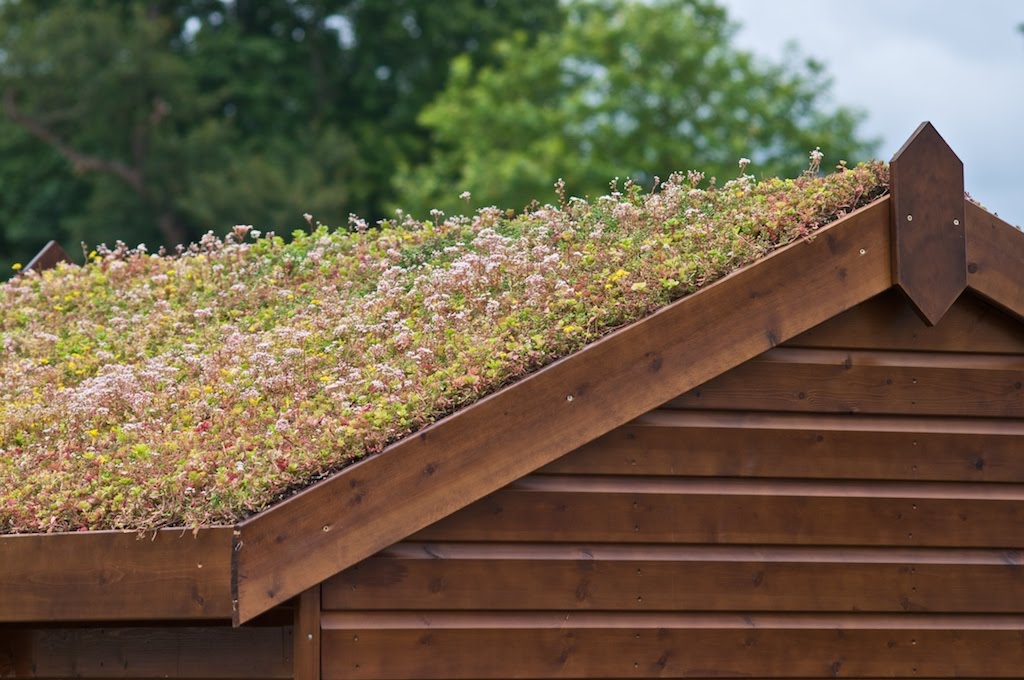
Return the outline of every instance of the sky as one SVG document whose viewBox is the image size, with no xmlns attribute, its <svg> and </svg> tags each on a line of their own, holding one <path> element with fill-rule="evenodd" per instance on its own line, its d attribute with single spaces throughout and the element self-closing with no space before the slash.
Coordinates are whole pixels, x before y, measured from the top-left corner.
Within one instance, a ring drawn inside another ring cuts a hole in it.
<svg viewBox="0 0 1024 680">
<path fill-rule="evenodd" d="M 777 63 L 783 58 L 786 42 L 795 42 L 800 54 L 821 61 L 832 78 L 832 103 L 861 109 L 868 115 L 860 129 L 868 137 L 880 138 L 877 156 L 888 161 L 921 122 L 929 119 L 965 165 L 965 189 L 987 208 L 1013 224 L 1024 225 L 1024 34 L 1017 27 L 1024 22 L 1024 3 L 1001 0 L 771 0 L 720 0 L 740 27 L 734 44 Z"/>
</svg>

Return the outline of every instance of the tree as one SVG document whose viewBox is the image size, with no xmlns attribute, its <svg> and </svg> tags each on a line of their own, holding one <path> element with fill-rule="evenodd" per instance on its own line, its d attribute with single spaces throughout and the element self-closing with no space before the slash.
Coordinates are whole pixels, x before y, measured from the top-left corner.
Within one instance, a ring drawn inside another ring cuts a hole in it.
<svg viewBox="0 0 1024 680">
<path fill-rule="evenodd" d="M 451 58 L 463 54 L 472 64 L 488 64 L 491 43 L 518 30 L 530 36 L 558 25 L 562 14 L 555 0 L 508 3 L 480 0 L 431 3 L 414 0 L 149 0 L 83 0 L 71 4 L 56 0 L 0 0 L 0 272 L 32 255 L 51 236 L 70 247 L 78 241 L 124 241 L 171 245 L 241 222 L 287 231 L 304 225 L 304 211 L 327 223 L 344 223 L 351 211 L 373 219 L 383 216 L 392 176 L 400 164 L 422 163 L 430 146 L 430 131 L 417 125 L 418 112 L 446 84 Z"/>
<path fill-rule="evenodd" d="M 710 0 L 583 0 L 569 4 L 563 30 L 541 36 L 536 42 L 513 36 L 496 46 L 497 64 L 479 69 L 462 57 L 454 60 L 447 87 L 419 118 L 437 143 L 427 163 L 407 167 L 397 181 L 402 206 L 421 212 L 435 206 L 451 211 L 467 209 L 455 195 L 466 189 L 477 204 L 519 208 L 535 198 L 551 195 L 552 181 L 563 176 L 571 193 L 594 195 L 607 192 L 609 178 L 628 175 L 646 184 L 675 170 L 699 168 L 726 178 L 737 175 L 739 157 L 752 158 L 751 171 L 767 174 L 797 173 L 811 149 L 821 146 L 831 160 L 855 160 L 869 154 L 874 146 L 856 134 L 861 115 L 848 109 L 828 107 L 828 81 L 819 63 L 790 56 L 783 64 L 764 64 L 730 44 L 735 29 L 723 9 Z"/>
</svg>

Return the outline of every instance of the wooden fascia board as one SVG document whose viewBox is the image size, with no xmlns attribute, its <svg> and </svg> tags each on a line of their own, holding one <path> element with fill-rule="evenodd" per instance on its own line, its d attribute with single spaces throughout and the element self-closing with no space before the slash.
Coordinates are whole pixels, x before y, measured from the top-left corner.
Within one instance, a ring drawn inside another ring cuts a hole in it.
<svg viewBox="0 0 1024 680">
<path fill-rule="evenodd" d="M 232 618 L 231 579 L 231 556 L 233 527 L 215 527 L 197 530 L 167 529 L 144 534 L 111 531 L 0 536 L 0 622 L 55 622 L 165 620 L 228 620 Z"/>
<path fill-rule="evenodd" d="M 1024 322 L 1024 233 L 971 201 L 965 199 L 965 207 L 967 263 L 967 281 L 968 289 Z"/>
<path fill-rule="evenodd" d="M 890 208 L 888 196 L 845 217 L 804 241 L 794 243 L 706 288 L 559 361 L 239 524 L 234 547 L 233 590 L 237 596 L 235 624 L 243 623 L 346 568 L 680 394 L 891 287 Z"/>
</svg>

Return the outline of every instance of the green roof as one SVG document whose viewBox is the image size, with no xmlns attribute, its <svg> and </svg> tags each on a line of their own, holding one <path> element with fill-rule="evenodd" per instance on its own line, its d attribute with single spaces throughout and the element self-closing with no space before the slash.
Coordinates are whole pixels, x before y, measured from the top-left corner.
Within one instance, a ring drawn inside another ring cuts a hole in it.
<svg viewBox="0 0 1024 680">
<path fill-rule="evenodd" d="M 403 216 L 368 229 L 356 219 L 350 229 L 297 232 L 289 241 L 239 225 L 223 240 L 210 234 L 176 255 L 158 255 L 120 245 L 90 254 L 88 264 L 20 274 L 0 288 L 0 533 L 152 528 L 233 523 L 537 369 L 798 238 L 813 238 L 814 230 L 882 194 L 888 181 L 886 165 L 874 162 L 820 177 L 756 180 L 747 174 L 714 188 L 697 173 L 675 175 L 651 192 L 631 184 L 595 200 L 571 199 L 518 214 L 487 208 L 472 216 L 419 221 Z"/>
</svg>

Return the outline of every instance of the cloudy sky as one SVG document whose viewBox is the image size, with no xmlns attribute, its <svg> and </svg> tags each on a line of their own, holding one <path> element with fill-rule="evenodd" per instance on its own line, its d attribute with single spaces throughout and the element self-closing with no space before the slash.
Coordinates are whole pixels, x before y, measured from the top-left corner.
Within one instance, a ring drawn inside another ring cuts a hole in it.
<svg viewBox="0 0 1024 680">
<path fill-rule="evenodd" d="M 985 206 L 1014 224 L 1024 225 L 1024 34 L 1016 28 L 1024 22 L 1024 3 L 1001 0 L 948 1 L 944 0 L 787 0 L 783 2 L 760 0 L 721 0 L 741 28 L 736 38 L 738 46 L 778 62 L 788 41 L 796 42 L 801 53 L 823 62 L 833 79 L 833 102 L 860 108 L 868 114 L 861 131 L 882 140 L 877 154 L 887 161 L 923 120 L 930 120 L 965 164 L 965 189 Z"/>
</svg>

